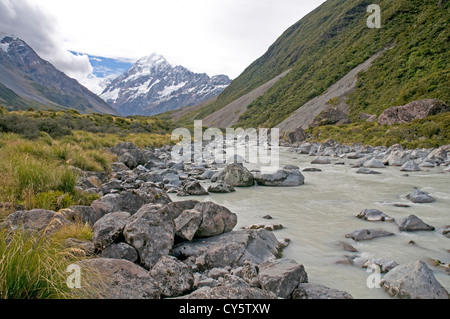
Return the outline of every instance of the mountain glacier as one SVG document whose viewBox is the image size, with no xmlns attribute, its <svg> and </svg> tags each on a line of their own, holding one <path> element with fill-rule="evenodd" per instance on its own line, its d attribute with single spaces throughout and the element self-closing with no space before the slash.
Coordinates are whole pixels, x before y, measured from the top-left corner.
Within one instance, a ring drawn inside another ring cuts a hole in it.
<svg viewBox="0 0 450 319">
<path fill-rule="evenodd" d="M 119 112 L 125 115 L 143 115 L 147 116 L 154 115 L 181 108 L 186 106 L 195 105 L 221 93 L 232 81 L 225 75 L 219 75 L 210 77 L 206 74 L 195 73 L 182 66 L 173 66 L 162 56 L 154 53 L 137 61 L 128 71 L 111 82 L 111 83 L 99 96 Z"/>
</svg>

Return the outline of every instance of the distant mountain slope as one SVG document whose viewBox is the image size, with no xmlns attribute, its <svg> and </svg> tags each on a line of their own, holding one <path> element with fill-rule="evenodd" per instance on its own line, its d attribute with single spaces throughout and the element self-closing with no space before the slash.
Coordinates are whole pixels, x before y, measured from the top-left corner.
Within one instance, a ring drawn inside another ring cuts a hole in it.
<svg viewBox="0 0 450 319">
<path fill-rule="evenodd" d="M 450 60 L 449 56 L 450 48 L 449 36 L 450 32 L 450 5 L 449 1 L 426 0 L 328 0 L 282 34 L 263 56 L 250 65 L 243 73 L 228 86 L 215 102 L 196 112 L 193 118 L 204 119 L 273 78 L 290 69 L 292 70 L 264 94 L 252 102 L 241 116 L 235 126 L 250 127 L 276 127 L 309 101 L 319 96 L 354 69 L 385 48 L 394 47 L 379 56 L 367 70 L 359 74 L 355 88 L 346 101 L 350 119 L 356 121 L 362 113 L 380 114 L 390 106 L 403 105 L 414 100 L 436 98 L 450 104 Z M 370 29 L 367 25 L 367 20 L 370 14 L 367 10 L 370 4 L 378 4 L 381 9 L 382 24 L 380 29 Z"/>
<path fill-rule="evenodd" d="M 100 96 L 117 110 L 126 115 L 154 115 L 188 106 L 195 105 L 221 93 L 227 87 L 231 81 L 227 76 L 223 75 L 215 76 L 211 78 L 205 74 L 197 74 L 181 66 L 173 66 L 161 55 L 153 54 L 137 61 L 133 67 L 122 75 L 114 80 L 104 91 Z"/>
<path fill-rule="evenodd" d="M 40 58 L 33 49 L 22 40 L 13 36 L 0 34 L 0 103 L 5 105 L 10 109 L 25 109 L 30 107 L 39 108 L 70 109 L 74 109 L 84 113 L 101 113 L 117 115 L 119 114 L 104 101 L 100 98 L 73 79 L 68 77 L 48 62 Z"/>
</svg>

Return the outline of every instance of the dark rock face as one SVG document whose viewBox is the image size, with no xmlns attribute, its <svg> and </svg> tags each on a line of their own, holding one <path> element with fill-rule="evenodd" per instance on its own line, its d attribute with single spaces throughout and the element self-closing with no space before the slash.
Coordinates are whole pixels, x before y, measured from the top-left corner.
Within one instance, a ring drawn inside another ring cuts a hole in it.
<svg viewBox="0 0 450 319">
<path fill-rule="evenodd" d="M 450 109 L 445 103 L 439 100 L 435 99 L 424 100 L 414 101 L 410 103 L 403 106 L 393 107 L 386 110 L 379 116 L 378 121 L 379 125 L 390 125 L 394 124 L 407 123 L 412 121 L 416 119 L 421 119 L 432 115 L 436 115 L 441 113 L 448 112 Z"/>
</svg>

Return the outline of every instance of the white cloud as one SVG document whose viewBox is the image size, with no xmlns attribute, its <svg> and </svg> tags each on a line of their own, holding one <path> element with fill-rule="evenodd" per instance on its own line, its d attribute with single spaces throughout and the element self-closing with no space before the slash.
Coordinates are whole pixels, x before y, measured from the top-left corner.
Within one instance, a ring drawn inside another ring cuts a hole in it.
<svg viewBox="0 0 450 319">
<path fill-rule="evenodd" d="M 0 0 L 0 31 L 12 33 L 28 42 L 43 58 L 48 60 L 61 70 L 83 83 L 93 83 L 92 69 L 87 56 L 75 56 L 66 50 L 85 53 L 91 55 L 134 61 L 153 52 L 157 52 L 163 55 L 173 64 L 182 65 L 196 72 L 204 72 L 210 75 L 225 74 L 233 78 L 237 77 L 245 68 L 262 55 L 277 38 L 289 27 L 325 0 L 160 0 L 22 0 Z"/>
<path fill-rule="evenodd" d="M 64 72 L 69 76 L 79 80 L 85 78 L 92 72 L 92 68 L 86 55 L 73 55 L 65 49 L 63 36 L 59 31 L 58 19 L 36 3 L 38 1 L 24 0 L 19 1 L 9 0 L 0 0 L 0 31 L 9 34 L 17 36 L 29 44 L 36 52 L 40 56 L 44 59 L 52 63 L 55 67 Z"/>
<path fill-rule="evenodd" d="M 136 60 L 153 52 L 160 53 L 173 63 L 182 65 L 196 72 L 205 72 L 211 75 L 223 73 L 235 78 L 251 63 L 263 54 L 268 48 L 285 30 L 325 0 L 150 0 L 33 0 L 37 4 L 59 18 L 61 30 L 65 37 L 66 48 L 78 52 L 84 52 L 92 55 L 116 58 L 126 58 Z"/>
</svg>

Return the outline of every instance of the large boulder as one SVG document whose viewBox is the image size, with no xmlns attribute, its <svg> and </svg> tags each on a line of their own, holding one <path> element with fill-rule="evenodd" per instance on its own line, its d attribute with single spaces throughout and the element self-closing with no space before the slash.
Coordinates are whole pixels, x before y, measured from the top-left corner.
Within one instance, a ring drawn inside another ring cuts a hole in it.
<svg viewBox="0 0 450 319">
<path fill-rule="evenodd" d="M 96 212 L 96 216 L 100 218 L 110 213 L 117 212 L 128 212 L 131 214 L 135 214 L 145 203 L 144 199 L 140 195 L 133 191 L 123 192 L 119 194 L 108 194 L 93 202 L 91 206 Z"/>
<path fill-rule="evenodd" d="M 388 292 L 390 296 L 403 299 L 449 299 L 449 294 L 436 279 L 432 272 L 425 263 L 420 261 L 399 265 L 387 273 L 382 280 L 380 284 L 383 289 Z"/>
<path fill-rule="evenodd" d="M 122 232 L 129 219 L 131 216 L 131 214 L 126 212 L 114 212 L 106 215 L 100 219 L 94 224 L 93 229 L 93 236 L 92 240 L 96 248 L 100 250 L 103 250 L 115 242 L 118 238 L 122 237 Z"/>
<path fill-rule="evenodd" d="M 217 179 L 219 181 L 223 181 L 227 184 L 234 187 L 247 187 L 254 186 L 254 177 L 251 172 L 247 169 L 241 164 L 236 163 L 227 166 L 222 172 L 218 174 Z"/>
<path fill-rule="evenodd" d="M 82 270 L 82 274 L 86 272 L 97 274 L 92 276 L 81 276 L 81 287 L 95 287 L 97 292 L 102 298 L 113 299 L 160 299 L 161 295 L 160 290 L 156 282 L 150 275 L 148 271 L 129 261 L 121 259 L 96 258 L 81 261 L 77 263 Z M 98 295 L 93 295 L 92 298 L 98 298 Z M 90 290 L 87 294 L 93 294 Z M 83 280 L 89 281 L 84 283 Z"/>
<path fill-rule="evenodd" d="M 186 210 L 181 213 L 174 221 L 175 229 L 175 233 L 181 240 L 185 240 L 190 241 L 194 238 L 203 220 L 203 214 L 197 210 L 191 209 L 193 210 Z"/>
<path fill-rule="evenodd" d="M 192 270 L 192 268 L 171 256 L 162 256 L 150 272 L 151 276 L 155 279 L 159 286 L 163 297 L 174 297 L 181 296 L 191 291 L 192 291 L 194 283 L 194 276 Z"/>
<path fill-rule="evenodd" d="M 120 243 L 114 243 L 110 245 L 105 249 L 101 252 L 100 256 L 103 258 L 118 259 L 122 259 L 127 260 L 131 262 L 135 262 L 138 260 L 138 256 L 137 252 L 134 247 L 131 246 L 123 242 L 118 242 Z"/>
<path fill-rule="evenodd" d="M 199 201 L 195 200 L 187 200 L 183 201 L 178 201 L 172 202 L 164 206 L 164 210 L 172 215 L 174 219 L 178 218 L 183 211 L 193 209 L 196 205 L 200 203 Z"/>
<path fill-rule="evenodd" d="M 405 231 L 409 232 L 414 231 L 434 231 L 435 227 L 429 225 L 422 221 L 421 219 L 414 215 L 409 215 L 411 216 L 404 217 L 400 219 L 397 223 L 400 231 Z"/>
<path fill-rule="evenodd" d="M 195 236 L 198 238 L 211 237 L 219 235 L 233 230 L 237 223 L 237 215 L 233 213 L 225 207 L 216 204 L 212 202 L 203 202 L 205 203 L 200 203 L 195 206 L 194 209 L 202 214 L 202 221 L 197 231 Z"/>
<path fill-rule="evenodd" d="M 281 187 L 298 186 L 303 185 L 305 179 L 301 172 L 300 172 L 298 167 L 292 166 L 286 166 L 281 170 L 279 170 L 273 174 L 266 174 L 256 173 L 254 176 L 257 184 L 263 186 L 283 186 Z"/>
<path fill-rule="evenodd" d="M 302 283 L 295 289 L 292 295 L 292 299 L 307 299 L 318 300 L 341 299 L 353 299 L 352 295 L 344 291 L 339 290 L 326 287 L 326 286 L 308 283 Z"/>
<path fill-rule="evenodd" d="M 266 291 L 258 288 L 252 287 L 242 279 L 236 276 L 226 275 L 222 283 L 221 283 L 215 287 L 203 287 L 188 295 L 178 298 L 179 299 L 192 299 L 199 300 L 218 299 L 222 300 L 226 299 L 243 300 L 262 300 L 277 299 L 276 295 L 269 291 Z"/>
<path fill-rule="evenodd" d="M 270 260 L 274 260 L 281 255 L 281 247 L 277 239 L 271 232 L 264 230 L 243 230 L 226 233 L 215 237 L 195 240 L 191 242 L 184 242 L 174 247 L 172 254 L 179 259 L 184 260 L 189 259 L 193 262 L 201 261 L 200 267 L 205 269 L 220 268 L 228 266 L 233 267 L 243 266 L 245 261 L 248 261 L 258 265 Z"/>
<path fill-rule="evenodd" d="M 144 206 L 134 215 L 130 218 L 128 223 L 124 228 L 123 233 L 125 241 L 136 249 L 139 255 L 141 264 L 145 267 L 149 269 L 163 256 L 169 254 L 174 244 L 174 240 L 175 234 L 173 216 L 160 205 L 149 204 Z"/>
<path fill-rule="evenodd" d="M 280 259 L 273 261 L 269 261 L 259 266 L 259 277 L 262 289 L 270 291 L 274 293 L 279 297 L 285 299 L 290 297 L 295 288 L 301 283 L 308 283 L 308 277 L 303 265 L 298 264 L 296 261 L 288 259 Z"/>
<path fill-rule="evenodd" d="M 20 227 L 27 231 L 36 232 L 43 232 L 47 234 L 51 234 L 57 231 L 63 227 L 71 224 L 64 213 L 59 213 L 49 210 L 35 209 L 28 211 L 17 211 L 9 215 L 6 222 L 6 225 L 13 230 L 15 230 Z"/>
<path fill-rule="evenodd" d="M 417 119 L 421 119 L 432 115 L 436 115 L 442 113 L 447 112 L 450 110 L 448 106 L 443 102 L 439 100 L 435 99 L 427 99 L 425 100 L 414 101 L 403 106 L 392 107 L 387 109 L 379 116 L 378 121 L 379 125 L 390 125 L 395 124 L 408 123 L 412 121 Z"/>
</svg>

